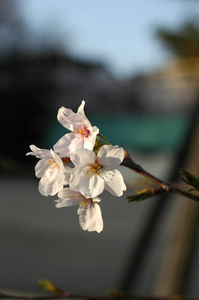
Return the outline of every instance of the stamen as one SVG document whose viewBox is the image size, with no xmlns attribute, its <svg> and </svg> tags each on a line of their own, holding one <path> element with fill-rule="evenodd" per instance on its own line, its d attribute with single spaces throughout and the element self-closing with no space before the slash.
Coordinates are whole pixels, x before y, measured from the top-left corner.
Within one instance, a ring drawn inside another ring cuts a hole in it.
<svg viewBox="0 0 199 300">
<path fill-rule="evenodd" d="M 92 177 L 94 175 L 98 176 L 96 175 L 100 174 L 102 167 L 98 162 L 95 162 L 95 164 L 91 165 L 87 171 L 86 173 L 88 173 L 86 174 Z"/>
<path fill-rule="evenodd" d="M 80 137 L 86 137 L 87 138 L 89 136 L 90 132 L 86 127 L 81 128 L 83 127 L 79 128 L 78 130 L 72 132 L 75 134 L 79 136 Z"/>
<path fill-rule="evenodd" d="M 91 201 L 91 199 L 86 199 L 82 201 L 79 203 L 79 208 L 82 208 L 87 210 L 89 205 Z"/>
<path fill-rule="evenodd" d="M 49 172 L 52 173 L 54 169 L 58 166 L 56 162 L 52 159 L 50 159 L 46 161 L 46 165 L 50 165 L 46 168 L 49 168 Z"/>
</svg>

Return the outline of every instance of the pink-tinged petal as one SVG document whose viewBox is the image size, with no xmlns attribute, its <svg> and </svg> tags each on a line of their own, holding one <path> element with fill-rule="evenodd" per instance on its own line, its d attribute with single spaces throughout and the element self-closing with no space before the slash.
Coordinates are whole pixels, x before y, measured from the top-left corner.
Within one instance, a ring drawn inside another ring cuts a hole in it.
<svg viewBox="0 0 199 300">
<path fill-rule="evenodd" d="M 58 195 L 58 196 L 60 199 L 54 201 L 58 203 L 55 206 L 58 208 L 72 206 L 77 205 L 82 201 L 85 199 L 80 193 L 73 191 L 69 188 L 65 188 L 59 192 Z"/>
<path fill-rule="evenodd" d="M 61 107 L 58 111 L 58 113 L 57 118 L 60 123 L 66 128 L 71 131 L 73 131 L 74 130 L 73 123 L 72 124 L 71 119 L 73 119 L 74 113 L 71 109 L 68 109 L 64 107 Z"/>
<path fill-rule="evenodd" d="M 97 133 L 90 132 L 89 136 L 84 138 L 84 145 L 83 147 L 90 150 L 93 150 L 95 144 Z M 98 131 L 99 133 L 99 130 Z"/>
<path fill-rule="evenodd" d="M 59 153 L 60 157 L 69 157 L 70 155 L 70 151 L 69 146 L 70 146 L 72 141 L 76 138 L 75 134 L 71 133 L 69 133 L 65 135 L 61 138 L 60 139 L 54 146 L 53 148 L 55 152 Z"/>
<path fill-rule="evenodd" d="M 94 127 L 90 127 L 89 129 L 89 133 L 88 137 L 84 137 L 83 146 L 83 148 L 90 149 L 88 150 L 93 150 L 95 143 L 98 132 L 99 134 L 99 130 L 95 125 Z"/>
<path fill-rule="evenodd" d="M 53 196 L 57 193 L 63 189 L 64 181 L 64 173 L 58 169 L 57 169 L 53 172 L 47 170 L 46 174 L 40 179 L 39 186 L 39 191 L 43 196 L 47 196 L 49 195 Z"/>
<path fill-rule="evenodd" d="M 69 182 L 72 170 L 72 168 L 67 166 L 64 166 L 64 172 L 65 178 L 64 185 L 68 184 Z"/>
<path fill-rule="evenodd" d="M 94 203 L 90 201 L 90 202 L 85 208 L 81 208 L 81 207 L 78 209 L 79 219 L 80 224 L 83 230 L 94 231 L 98 232 L 99 234 L 103 229 L 103 221 L 100 206 L 96 203 Z"/>
<path fill-rule="evenodd" d="M 77 166 L 72 170 L 71 175 L 69 182 L 69 185 L 71 189 L 79 192 L 86 198 L 90 198 L 95 197 L 102 193 L 104 189 L 104 179 L 99 176 L 95 175 L 91 176 L 87 174 L 88 167 L 86 166 Z"/>
<path fill-rule="evenodd" d="M 99 128 L 95 126 L 93 126 L 91 131 L 90 129 L 91 132 L 91 135 L 94 136 L 96 136 L 99 132 Z"/>
<path fill-rule="evenodd" d="M 123 148 L 119 147 L 120 146 L 103 145 L 100 149 L 97 156 L 97 159 L 100 165 L 104 166 L 109 167 L 110 170 L 114 170 L 116 168 L 120 165 L 124 158 L 124 152 Z"/>
<path fill-rule="evenodd" d="M 118 170 L 106 171 L 103 170 L 103 176 L 105 183 L 105 190 L 106 190 L 115 196 L 119 197 L 122 196 L 123 192 L 124 191 L 126 190 L 126 186 L 124 182 L 123 177 L 119 171 Z"/>
<path fill-rule="evenodd" d="M 41 149 L 39 148 L 34 145 L 31 145 L 29 146 L 30 148 L 33 152 L 29 152 L 25 155 L 34 155 L 38 158 L 50 157 L 51 156 L 50 151 L 51 150 Z"/>
<path fill-rule="evenodd" d="M 79 199 L 82 201 L 85 198 L 78 192 L 74 191 L 69 188 L 65 188 L 63 189 L 58 193 L 58 197 L 62 199 L 68 198 Z"/>
<path fill-rule="evenodd" d="M 82 165 L 94 164 L 96 158 L 96 154 L 92 151 L 87 149 L 82 148 L 75 151 L 75 153 L 72 153 L 70 157 L 71 161 L 73 162 L 75 166 Z"/>
<path fill-rule="evenodd" d="M 64 165 L 62 159 L 58 156 L 60 155 L 56 154 L 52 149 L 50 151 L 52 152 L 50 152 L 52 157 L 58 166 L 58 167 L 64 171 Z"/>
<path fill-rule="evenodd" d="M 75 131 L 79 129 L 79 127 L 89 126 L 90 124 L 90 123 L 84 114 L 80 113 L 75 113 L 70 109 L 64 108 L 66 107 L 61 107 L 58 112 L 57 120 L 66 128 L 71 131 Z"/>
<path fill-rule="evenodd" d="M 77 149 L 82 149 L 84 146 L 84 138 L 82 137 L 78 137 L 76 134 L 73 140 L 72 140 L 70 145 L 69 146 L 69 151 L 70 155 L 68 156 L 72 155 L 70 154 L 76 152 Z"/>
<path fill-rule="evenodd" d="M 54 151 L 58 153 L 60 157 L 70 157 L 71 153 L 74 153 L 77 149 L 86 148 L 84 144 L 84 141 L 86 138 L 79 136 L 73 133 L 71 133 L 64 135 L 54 146 Z M 90 150 L 94 150 L 93 149 L 92 145 L 89 145 Z"/>
<path fill-rule="evenodd" d="M 35 174 L 37 178 L 41 178 L 46 172 L 48 168 L 47 164 L 46 163 L 47 159 L 46 161 L 46 158 L 42 158 L 44 159 L 39 160 L 36 165 L 35 168 Z"/>
<path fill-rule="evenodd" d="M 72 206 L 79 205 L 79 204 L 81 201 L 81 199 L 71 199 L 67 198 L 69 199 L 60 199 L 56 200 L 57 204 L 54 206 L 57 208 L 68 207 Z"/>
<path fill-rule="evenodd" d="M 87 149 L 92 151 L 93 150 L 96 138 L 90 139 L 92 138 L 87 137 L 89 138 L 84 138 L 83 141 L 83 148 Z"/>
<path fill-rule="evenodd" d="M 85 102 L 86 101 L 82 100 L 81 104 L 78 109 L 77 112 L 77 114 L 82 116 L 82 120 L 85 126 L 90 130 L 91 125 L 85 114 L 84 110 Z"/>
<path fill-rule="evenodd" d="M 85 103 L 85 102 L 86 101 L 82 100 L 81 104 L 78 109 L 77 112 L 78 113 L 85 115 L 84 109 Z"/>
<path fill-rule="evenodd" d="M 91 125 L 89 121 L 85 115 L 78 113 L 76 113 L 73 119 L 74 129 L 75 130 L 79 130 L 77 129 L 83 128 L 85 127 L 89 129 L 90 126 L 91 128 Z"/>
</svg>

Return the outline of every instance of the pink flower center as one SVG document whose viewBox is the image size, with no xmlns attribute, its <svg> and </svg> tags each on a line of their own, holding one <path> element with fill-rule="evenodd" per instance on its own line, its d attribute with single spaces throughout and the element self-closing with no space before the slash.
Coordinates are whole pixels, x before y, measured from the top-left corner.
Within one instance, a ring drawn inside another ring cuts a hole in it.
<svg viewBox="0 0 199 300">
<path fill-rule="evenodd" d="M 90 132 L 86 127 L 82 128 L 79 128 L 75 133 L 80 135 L 82 137 L 86 137 L 87 138 L 89 136 Z"/>
</svg>

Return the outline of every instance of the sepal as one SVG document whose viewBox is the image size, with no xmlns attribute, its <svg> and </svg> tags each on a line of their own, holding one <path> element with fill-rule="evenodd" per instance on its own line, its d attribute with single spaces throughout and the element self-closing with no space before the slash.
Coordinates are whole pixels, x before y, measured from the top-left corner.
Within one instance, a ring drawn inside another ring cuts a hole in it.
<svg viewBox="0 0 199 300">
<path fill-rule="evenodd" d="M 156 187 L 154 188 L 144 189 L 140 191 L 138 191 L 135 195 L 129 196 L 126 198 L 128 201 L 129 202 L 135 202 L 142 201 L 149 198 L 156 196 L 164 192 L 165 190 L 161 187 Z"/>
<path fill-rule="evenodd" d="M 199 178 L 196 177 L 189 172 L 184 169 L 180 168 L 179 170 L 179 174 L 183 175 L 179 178 L 187 184 L 192 186 L 194 188 L 189 189 L 189 191 L 195 190 L 199 191 Z"/>
</svg>

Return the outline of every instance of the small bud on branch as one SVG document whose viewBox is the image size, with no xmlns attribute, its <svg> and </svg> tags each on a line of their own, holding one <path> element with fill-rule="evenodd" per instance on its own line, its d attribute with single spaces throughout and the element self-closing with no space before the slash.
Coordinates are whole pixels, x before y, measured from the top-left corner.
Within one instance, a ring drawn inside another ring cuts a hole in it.
<svg viewBox="0 0 199 300">
<path fill-rule="evenodd" d="M 156 187 L 154 188 L 144 189 L 138 192 L 134 195 L 130 196 L 127 197 L 128 202 L 132 202 L 136 201 L 136 202 L 145 200 L 146 199 L 156 196 L 166 191 L 161 187 Z"/>
<path fill-rule="evenodd" d="M 164 192 L 169 192 L 177 194 L 185 197 L 199 202 L 199 196 L 188 192 L 186 192 L 174 186 L 159 179 L 143 169 L 140 165 L 136 164 L 130 157 L 127 153 L 122 163 L 122 165 L 127 167 L 129 168 L 135 172 L 143 176 L 152 181 L 161 187 L 163 189 L 159 189 L 159 194 L 163 193 Z"/>
</svg>

